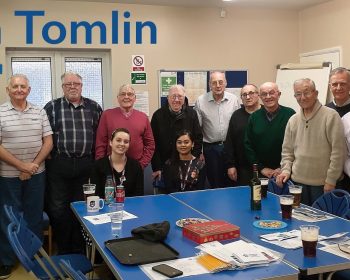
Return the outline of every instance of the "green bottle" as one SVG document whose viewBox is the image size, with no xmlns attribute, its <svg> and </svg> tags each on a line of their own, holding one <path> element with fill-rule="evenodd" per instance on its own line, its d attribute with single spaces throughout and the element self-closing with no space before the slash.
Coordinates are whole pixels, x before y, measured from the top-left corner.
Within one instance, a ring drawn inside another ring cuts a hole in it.
<svg viewBox="0 0 350 280">
<path fill-rule="evenodd" d="M 258 173 L 258 164 L 253 164 L 253 177 L 250 182 L 251 196 L 251 210 L 261 210 L 261 181 L 259 180 Z"/>
</svg>

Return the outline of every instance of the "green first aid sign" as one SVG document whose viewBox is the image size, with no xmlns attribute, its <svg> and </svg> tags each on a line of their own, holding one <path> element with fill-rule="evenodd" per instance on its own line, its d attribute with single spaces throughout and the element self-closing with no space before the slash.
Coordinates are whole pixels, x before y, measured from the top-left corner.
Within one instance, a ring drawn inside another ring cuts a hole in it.
<svg viewBox="0 0 350 280">
<path fill-rule="evenodd" d="M 175 77 L 171 77 L 167 76 L 169 77 L 161 77 L 161 90 L 163 95 L 167 94 L 169 90 L 170 87 L 174 85 L 176 85 L 177 81 L 177 78 Z"/>
</svg>

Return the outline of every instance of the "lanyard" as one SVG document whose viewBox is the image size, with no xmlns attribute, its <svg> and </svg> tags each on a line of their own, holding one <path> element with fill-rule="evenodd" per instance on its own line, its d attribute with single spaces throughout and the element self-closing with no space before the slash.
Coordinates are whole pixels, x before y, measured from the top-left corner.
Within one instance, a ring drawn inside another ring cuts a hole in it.
<svg viewBox="0 0 350 280">
<path fill-rule="evenodd" d="M 120 183 L 120 185 L 123 185 L 124 181 L 126 181 L 125 171 L 126 161 L 127 163 L 127 158 L 125 158 L 125 164 L 123 169 L 121 173 L 122 173 L 119 179 Z M 113 165 L 112 163 L 111 156 L 109 156 L 109 161 L 112 174 L 112 178 L 114 186 L 116 186 L 116 181 L 114 171 Z"/>
<path fill-rule="evenodd" d="M 179 170 L 180 182 L 181 182 L 180 186 L 182 191 L 184 191 L 188 177 L 191 166 L 193 160 L 192 159 L 190 160 L 184 179 L 183 176 L 181 166 L 179 166 Z"/>
</svg>

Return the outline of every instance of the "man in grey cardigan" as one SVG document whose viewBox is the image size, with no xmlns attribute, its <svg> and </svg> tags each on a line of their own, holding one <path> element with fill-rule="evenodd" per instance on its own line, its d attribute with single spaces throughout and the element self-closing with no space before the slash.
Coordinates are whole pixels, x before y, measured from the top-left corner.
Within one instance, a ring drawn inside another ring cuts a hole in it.
<svg viewBox="0 0 350 280">
<path fill-rule="evenodd" d="M 294 95 L 301 108 L 299 112 L 290 118 L 286 128 L 282 149 L 281 174 L 277 176 L 276 182 L 280 185 L 291 177 L 295 184 L 303 185 L 302 199 L 302 203 L 310 205 L 321 195 L 334 189 L 337 181 L 342 176 L 345 152 L 345 141 L 342 123 L 340 118 L 337 112 L 321 104 L 318 99 L 318 93 L 312 80 L 306 78 L 294 81 Z"/>
</svg>

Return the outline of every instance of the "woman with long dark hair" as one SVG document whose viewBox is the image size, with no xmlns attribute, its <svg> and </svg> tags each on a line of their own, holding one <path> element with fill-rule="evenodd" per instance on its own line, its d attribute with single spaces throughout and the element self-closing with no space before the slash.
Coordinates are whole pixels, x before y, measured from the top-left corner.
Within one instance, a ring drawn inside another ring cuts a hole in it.
<svg viewBox="0 0 350 280">
<path fill-rule="evenodd" d="M 182 130 L 177 133 L 175 140 L 176 149 L 173 149 L 176 151 L 170 159 L 165 163 L 164 172 L 164 179 L 165 189 L 161 189 L 166 193 L 184 191 L 189 191 L 196 190 L 204 188 L 205 179 L 205 175 L 203 171 L 204 162 L 197 157 L 192 154 L 192 150 L 194 145 L 194 141 L 193 136 L 190 131 L 186 130 Z"/>
</svg>

